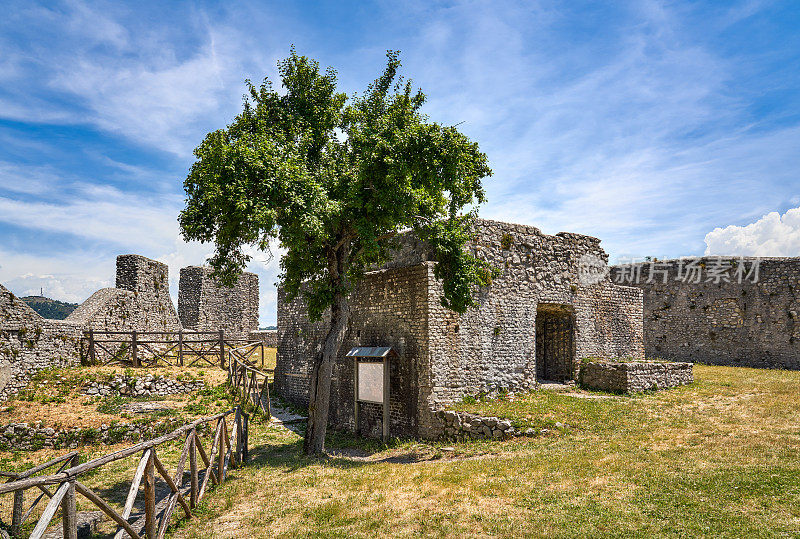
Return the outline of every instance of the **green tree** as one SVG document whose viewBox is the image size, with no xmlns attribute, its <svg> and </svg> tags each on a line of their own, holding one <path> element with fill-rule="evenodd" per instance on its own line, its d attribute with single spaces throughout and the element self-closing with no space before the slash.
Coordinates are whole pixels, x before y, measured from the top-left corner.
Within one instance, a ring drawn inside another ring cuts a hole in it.
<svg viewBox="0 0 800 539">
<path fill-rule="evenodd" d="M 227 128 L 209 133 L 194 153 L 197 158 L 184 184 L 188 199 L 179 219 L 184 238 L 216 243 L 216 252 L 209 261 L 219 279 L 231 285 L 250 259 L 242 249 L 253 245 L 268 252 L 270 240 L 277 239 L 286 251 L 281 260 L 281 283 L 290 299 L 300 294 L 305 299 L 311 320 L 318 320 L 330 309 L 329 325 L 321 355 L 314 360 L 305 448 L 306 453 L 323 453 L 329 405 L 332 367 L 344 339 L 349 319 L 349 295 L 366 270 L 387 261 L 399 232 L 410 228 L 434 248 L 436 278 L 443 280 L 443 305 L 461 313 L 474 304 L 473 290 L 491 281 L 491 269 L 464 250 L 477 204 L 486 201 L 481 179 L 491 174 L 486 155 L 456 128 L 431 122 L 420 110 L 426 97 L 398 74 L 398 52 L 388 51 L 385 72 L 360 95 L 347 96 L 337 90 L 336 72 L 330 68 L 322 73 L 318 63 L 292 51 L 290 56 L 277 64 L 284 92 L 277 92 L 268 78 L 258 87 L 247 81 L 249 91 L 241 112 Z"/>
</svg>

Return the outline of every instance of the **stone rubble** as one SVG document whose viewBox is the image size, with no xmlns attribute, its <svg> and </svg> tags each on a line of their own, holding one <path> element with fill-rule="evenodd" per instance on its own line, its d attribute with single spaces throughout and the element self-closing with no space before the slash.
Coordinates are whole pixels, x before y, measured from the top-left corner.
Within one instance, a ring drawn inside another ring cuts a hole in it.
<svg viewBox="0 0 800 539">
<path fill-rule="evenodd" d="M 0 450 L 13 451 L 31 451 L 43 448 L 64 449 L 74 449 L 81 445 L 88 445 L 100 443 L 107 444 L 114 444 L 124 442 L 135 442 L 156 437 L 172 431 L 185 423 L 185 419 L 176 417 L 147 421 L 128 423 L 103 424 L 99 428 L 87 427 L 72 427 L 63 429 L 44 426 L 41 421 L 33 424 L 25 423 L 13 423 L 0 427 Z"/>
<path fill-rule="evenodd" d="M 119 395 L 131 397 L 165 396 L 192 392 L 204 388 L 206 384 L 201 380 L 180 381 L 164 377 L 159 377 L 152 374 L 147 374 L 142 377 L 123 375 L 117 375 L 108 381 L 97 381 L 87 382 L 82 389 L 83 393 L 90 396 L 104 396 Z"/>
</svg>

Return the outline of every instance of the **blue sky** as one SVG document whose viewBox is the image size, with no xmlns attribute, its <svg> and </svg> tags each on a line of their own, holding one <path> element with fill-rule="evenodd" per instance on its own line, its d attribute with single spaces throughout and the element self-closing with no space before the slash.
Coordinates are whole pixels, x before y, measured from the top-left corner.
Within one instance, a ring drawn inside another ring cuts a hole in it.
<svg viewBox="0 0 800 539">
<path fill-rule="evenodd" d="M 266 2 L 5 2 L 0 25 L 0 282 L 19 295 L 38 293 L 78 302 L 102 286 L 113 286 L 114 256 L 134 252 L 170 263 L 174 294 L 179 267 L 203 262 L 210 247 L 180 241 L 176 219 L 183 204 L 182 182 L 192 161 L 191 151 L 207 132 L 224 126 L 240 109 L 244 78 L 274 77 L 276 63 L 294 44 L 299 51 L 337 69 L 343 91 L 360 91 L 382 71 L 386 49 L 401 49 L 405 73 L 430 96 L 425 110 L 435 121 L 459 125 L 489 156 L 495 175 L 486 182 L 489 201 L 480 211 L 483 217 L 535 225 L 548 233 L 570 231 L 599 236 L 611 257 L 715 254 L 799 255 L 800 247 L 800 5 L 795 1 L 660 2 L 640 0 L 628 2 L 322 2 L 318 3 Z M 257 256 L 250 267 L 262 277 L 261 324 L 274 324 L 277 261 Z"/>
</svg>

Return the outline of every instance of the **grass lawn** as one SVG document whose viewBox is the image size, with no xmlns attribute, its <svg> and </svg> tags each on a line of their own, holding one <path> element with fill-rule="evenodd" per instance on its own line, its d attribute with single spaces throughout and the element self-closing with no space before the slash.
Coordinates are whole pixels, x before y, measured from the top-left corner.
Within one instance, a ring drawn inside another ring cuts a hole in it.
<svg viewBox="0 0 800 539">
<path fill-rule="evenodd" d="M 249 467 L 232 472 L 236 479 L 215 490 L 204 500 L 199 515 L 173 529 L 173 537 L 256 537 L 493 536 L 658 536 L 800 537 L 800 372 L 697 366 L 693 385 L 664 392 L 627 397 L 577 391 L 564 393 L 538 392 L 510 401 L 478 402 L 457 407 L 511 418 L 518 427 L 539 429 L 538 435 L 501 442 L 476 441 L 453 444 L 455 451 L 443 450 L 444 445 L 398 440 L 387 446 L 333 434 L 329 446 L 347 447 L 347 456 L 321 461 L 305 459 L 300 455 L 301 441 L 295 433 L 255 425 L 251 437 L 253 459 Z"/>
</svg>

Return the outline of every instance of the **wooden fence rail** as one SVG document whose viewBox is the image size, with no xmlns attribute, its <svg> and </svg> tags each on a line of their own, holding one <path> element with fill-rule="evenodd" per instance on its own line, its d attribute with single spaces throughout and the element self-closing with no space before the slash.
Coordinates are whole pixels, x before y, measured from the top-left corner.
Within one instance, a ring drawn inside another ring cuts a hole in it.
<svg viewBox="0 0 800 539">
<path fill-rule="evenodd" d="M 227 338 L 223 330 L 215 331 L 119 331 L 89 330 L 84 333 L 82 341 L 82 352 L 91 364 L 99 364 L 106 365 L 114 363 L 130 365 L 135 367 L 164 365 L 171 366 L 192 366 L 199 363 L 225 368 L 226 352 L 233 348 L 248 345 L 254 345 L 261 341 Z"/>
<path fill-rule="evenodd" d="M 271 369 L 260 370 L 249 359 L 259 347 L 263 358 L 263 343 L 257 342 L 229 349 L 228 354 L 228 380 L 231 386 L 243 401 L 253 406 L 255 410 L 263 412 L 267 417 L 271 417 L 271 410 L 269 388 L 269 374 L 275 371 Z"/>
<path fill-rule="evenodd" d="M 210 482 L 215 485 L 225 481 L 229 468 L 240 466 L 248 460 L 248 415 L 237 406 L 229 411 L 185 425 L 168 434 L 95 459 L 79 465 L 77 452 L 71 452 L 20 474 L 0 472 L 0 476 L 11 478 L 9 482 L 0 484 L 0 494 L 15 493 L 13 537 L 21 537 L 22 525 L 34 507 L 44 495 L 50 499 L 29 538 L 42 537 L 60 507 L 64 535 L 65 539 L 76 539 L 77 533 L 76 494 L 82 495 L 116 523 L 118 528 L 115 538 L 150 539 L 163 538 L 173 512 L 179 503 L 187 519 L 192 516 L 192 512 L 204 495 Z M 131 482 L 123 509 L 120 514 L 90 488 L 80 481 L 82 475 L 115 461 L 141 453 L 141 457 Z M 157 447 L 185 435 L 186 439 L 175 471 L 171 474 L 159 458 Z M 21 499 L 25 489 L 38 488 L 42 493 L 27 512 L 22 513 L 22 502 L 17 506 L 17 499 Z M 197 431 L 207 424 L 213 427 L 214 434 L 207 453 Z M 144 492 L 144 512 L 131 520 L 133 508 L 142 484 Z M 170 492 L 160 500 L 156 500 L 156 477 L 165 482 Z M 33 477 L 32 475 L 59 464 L 63 465 L 53 474 Z M 187 462 L 189 478 L 185 478 Z M 47 486 L 57 486 L 54 491 Z M 197 458 L 199 453 L 201 466 Z"/>
</svg>

